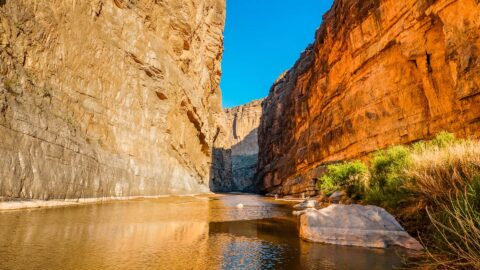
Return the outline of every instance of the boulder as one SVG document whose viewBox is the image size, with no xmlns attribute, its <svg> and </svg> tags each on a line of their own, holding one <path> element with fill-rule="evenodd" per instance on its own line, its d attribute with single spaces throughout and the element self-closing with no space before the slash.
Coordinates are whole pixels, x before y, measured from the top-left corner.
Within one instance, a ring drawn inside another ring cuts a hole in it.
<svg viewBox="0 0 480 270">
<path fill-rule="evenodd" d="M 318 203 L 325 202 L 327 201 L 328 197 L 323 194 L 321 194 L 312 198 L 313 199 L 317 200 Z"/>
<path fill-rule="evenodd" d="M 315 208 L 317 206 L 317 202 L 314 200 L 306 200 L 301 203 L 294 205 L 294 208 L 299 209 L 311 208 Z"/>
<path fill-rule="evenodd" d="M 337 191 L 335 192 L 329 196 L 328 201 L 328 202 L 336 204 L 340 203 L 343 198 L 346 197 L 346 193 L 343 191 Z"/>
<path fill-rule="evenodd" d="M 353 246 L 380 248 L 386 248 L 392 246 L 400 246 L 408 249 L 419 250 L 423 249 L 422 245 L 415 239 L 408 234 L 396 220 L 396 219 L 385 210 L 379 207 L 373 206 L 349 205 L 331 205 L 328 207 L 320 210 L 308 209 L 301 214 L 300 219 L 300 237 L 305 240 L 316 242 L 331 244 Z"/>
</svg>

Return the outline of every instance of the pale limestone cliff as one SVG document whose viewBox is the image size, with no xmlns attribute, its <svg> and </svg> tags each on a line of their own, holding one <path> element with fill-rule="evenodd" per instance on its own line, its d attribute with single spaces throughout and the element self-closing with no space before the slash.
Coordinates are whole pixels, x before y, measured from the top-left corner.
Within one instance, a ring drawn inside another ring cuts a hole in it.
<svg viewBox="0 0 480 270">
<path fill-rule="evenodd" d="M 314 184 L 324 170 L 323 165 L 330 162 L 363 157 L 376 150 L 395 144 L 405 144 L 428 138 L 443 130 L 455 133 L 457 137 L 480 136 L 480 7 L 479 0 L 403 0 L 335 0 L 332 8 L 324 17 L 323 23 L 316 35 L 315 43 L 306 50 L 294 67 L 275 83 L 262 106 L 264 112 L 259 130 L 259 173 L 265 191 L 284 194 L 315 193 Z"/>
<path fill-rule="evenodd" d="M 219 82 L 221 71 L 220 64 L 223 48 L 223 31 L 225 16 L 225 2 L 221 0 L 163 0 L 101 0 L 87 1 L 65 0 L 0 0 L 0 196 L 39 199 L 196 193 L 208 191 L 213 143 L 218 118 L 221 113 Z"/>
<path fill-rule="evenodd" d="M 236 191 L 253 192 L 257 192 L 258 188 L 255 179 L 258 157 L 258 128 L 262 113 L 261 100 L 257 100 L 244 105 L 225 110 L 222 126 L 223 128 L 218 137 L 215 143 L 213 169 L 211 189 L 218 192 Z"/>
</svg>

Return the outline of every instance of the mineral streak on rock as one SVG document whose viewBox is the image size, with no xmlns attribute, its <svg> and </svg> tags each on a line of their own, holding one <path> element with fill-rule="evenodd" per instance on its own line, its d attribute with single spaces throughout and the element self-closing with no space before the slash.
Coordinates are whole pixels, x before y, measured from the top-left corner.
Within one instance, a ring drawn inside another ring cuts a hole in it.
<svg viewBox="0 0 480 270">
<path fill-rule="evenodd" d="M 442 130 L 453 132 L 459 137 L 478 137 L 480 133 L 480 6 L 478 0 L 404 0 L 336 0 L 331 10 L 324 16 L 322 25 L 316 34 L 315 43 L 306 50 L 292 69 L 282 76 L 272 87 L 268 97 L 263 104 L 263 114 L 259 130 L 259 174 L 265 191 L 286 194 L 298 193 L 298 189 L 313 190 L 314 178 L 319 175 L 305 176 L 314 169 L 321 173 L 321 165 L 334 161 L 363 157 L 376 150 L 395 144 L 411 143 L 423 139 L 428 139 Z"/>
<path fill-rule="evenodd" d="M 262 113 L 261 100 L 257 100 L 244 105 L 225 110 L 222 126 L 218 139 L 215 141 L 214 158 L 212 166 L 212 172 L 211 187 L 213 191 L 220 192 L 240 191 L 245 192 L 258 192 L 258 186 L 255 177 L 257 167 L 258 155 L 258 128 Z"/>
<path fill-rule="evenodd" d="M 0 196 L 39 199 L 152 195 L 206 192 L 208 188 L 213 142 L 218 118 L 221 113 L 219 82 L 221 73 L 220 63 L 223 49 L 223 32 L 225 17 L 225 2 L 221 0 L 166 0 L 162 1 L 102 0 L 85 1 L 67 0 L 9 0 L 0 2 Z"/>
</svg>

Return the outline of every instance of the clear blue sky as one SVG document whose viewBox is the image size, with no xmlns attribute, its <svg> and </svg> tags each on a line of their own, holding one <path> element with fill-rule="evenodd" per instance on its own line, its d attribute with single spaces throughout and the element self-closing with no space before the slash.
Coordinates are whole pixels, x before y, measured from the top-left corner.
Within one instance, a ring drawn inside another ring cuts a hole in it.
<svg viewBox="0 0 480 270">
<path fill-rule="evenodd" d="M 333 0 L 227 0 L 227 19 L 225 31 L 225 50 L 222 63 L 223 73 L 221 84 L 223 99 L 223 106 L 227 108 L 243 104 L 255 99 L 266 97 L 272 84 L 283 71 L 290 69 L 308 44 L 313 43 L 315 31 L 321 24 L 322 16 L 332 5 Z"/>
</svg>

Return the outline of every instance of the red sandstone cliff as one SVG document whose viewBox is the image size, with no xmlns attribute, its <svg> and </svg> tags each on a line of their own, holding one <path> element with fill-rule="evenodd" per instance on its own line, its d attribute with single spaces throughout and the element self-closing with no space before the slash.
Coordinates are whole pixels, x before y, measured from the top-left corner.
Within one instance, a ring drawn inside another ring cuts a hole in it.
<svg viewBox="0 0 480 270">
<path fill-rule="evenodd" d="M 259 175 L 263 181 L 265 191 L 289 194 L 307 191 L 313 193 L 312 186 L 316 177 L 322 172 L 321 165 L 333 161 L 360 157 L 391 144 L 408 143 L 428 138 L 443 130 L 454 132 L 460 137 L 480 136 L 480 2 L 476 0 L 336 0 L 331 10 L 324 16 L 322 25 L 316 34 L 315 44 L 305 51 L 294 67 L 279 79 L 272 87 L 269 95 L 263 104 L 263 115 L 259 131 Z"/>
</svg>

